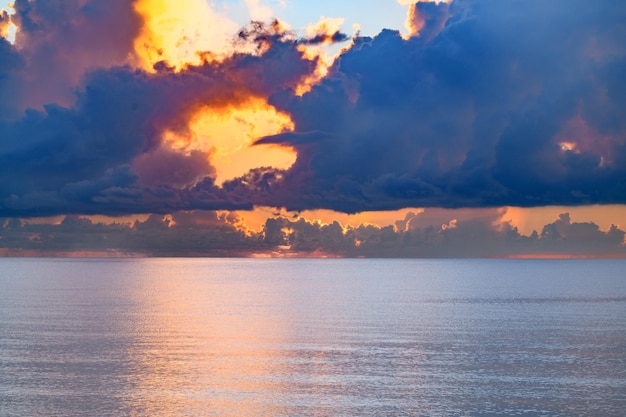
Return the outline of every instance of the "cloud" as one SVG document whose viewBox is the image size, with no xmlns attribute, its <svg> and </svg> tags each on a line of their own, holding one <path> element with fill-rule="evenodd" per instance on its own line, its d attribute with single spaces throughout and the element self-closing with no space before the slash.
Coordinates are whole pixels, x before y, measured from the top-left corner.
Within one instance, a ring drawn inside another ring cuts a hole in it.
<svg viewBox="0 0 626 417">
<path fill-rule="evenodd" d="M 194 183 L 199 179 L 208 176 L 215 176 L 215 170 L 209 163 L 209 153 L 196 150 L 192 151 L 187 155 L 183 153 L 175 151 L 165 146 L 162 146 L 149 153 L 143 153 L 134 160 L 133 165 L 133 169 L 138 175 L 140 183 L 150 186 L 169 183 L 175 187 L 180 187 Z"/>
<path fill-rule="evenodd" d="M 175 67 L 163 60 L 147 71 L 136 67 L 135 42 L 147 23 L 127 1 L 60 0 L 56 2 L 17 0 L 12 19 L 20 28 L 14 45 L 0 39 L 0 216 L 45 216 L 61 214 L 89 214 L 166 213 L 197 209 L 239 209 L 262 205 L 298 210 L 326 208 L 349 213 L 410 207 L 476 207 L 564 205 L 626 203 L 626 45 L 626 8 L 620 2 L 575 0 L 570 2 L 458 0 L 449 4 L 419 2 L 410 8 L 415 35 L 406 39 L 397 31 L 385 30 L 373 38 L 359 37 L 336 59 L 325 78 L 314 77 L 322 58 L 306 56 L 302 47 L 347 39 L 333 24 L 299 40 L 278 22 L 254 22 L 235 35 L 233 54 L 218 58 L 209 51 L 199 51 L 200 64 Z M 190 120 L 200 110 L 216 111 L 250 102 L 253 97 L 291 116 L 295 130 L 257 139 L 256 145 L 278 144 L 296 150 L 298 159 L 290 169 L 279 169 L 263 164 L 240 177 L 216 186 L 211 147 L 190 150 L 171 146 L 162 139 L 169 132 L 181 138 L 191 137 Z M 314 80 L 310 91 L 299 96 L 297 87 L 307 80 Z"/>
<path fill-rule="evenodd" d="M 126 2 L 142 20 L 141 28 L 134 40 L 134 62 L 150 72 L 153 66 L 160 61 L 165 61 L 168 65 L 181 70 L 188 65 L 200 65 L 203 61 L 203 55 L 208 54 L 228 56 L 232 34 L 238 29 L 238 25 L 214 9 L 214 2 L 209 2 L 205 0 L 134 0 Z"/>
<path fill-rule="evenodd" d="M 405 25 L 409 32 L 409 36 L 419 36 L 423 42 L 430 42 L 443 28 L 446 22 L 450 16 L 448 4 L 444 2 L 440 3 L 434 2 L 419 2 L 410 4 Z"/>
<path fill-rule="evenodd" d="M 11 24 L 11 19 L 9 14 L 8 11 L 4 10 L 5 9 L 0 9 L 0 38 L 4 37 L 4 38 L 8 37 L 9 33 L 9 29 Z"/>
<path fill-rule="evenodd" d="M 554 252 L 558 250 L 568 253 L 575 254 L 585 254 L 589 252 L 591 247 L 593 252 L 598 253 L 604 252 L 609 253 L 616 251 L 617 248 L 624 248 L 624 241 L 625 233 L 614 225 L 606 232 L 600 230 L 598 226 L 592 222 L 586 222 L 580 223 L 572 222 L 568 213 L 564 213 L 559 216 L 559 219 L 552 223 L 544 226 L 540 236 L 540 250 L 543 252 Z"/>
<path fill-rule="evenodd" d="M 128 224 L 114 223 L 110 224 L 96 223 L 86 218 L 75 216 L 68 216 L 58 224 L 33 223 L 16 219 L 0 219 L 0 254 L 21 255 L 69 254 L 87 252 L 92 254 L 115 255 L 182 256 L 328 256 L 359 257 L 482 257 L 539 256 L 626 257 L 625 232 L 614 226 L 604 232 L 593 223 L 574 223 L 565 212 L 554 222 L 546 225 L 541 232 L 525 236 L 509 224 L 498 220 L 502 213 L 495 210 L 450 210 L 428 209 L 420 214 L 410 213 L 393 226 L 382 227 L 373 225 L 343 226 L 336 221 L 329 224 L 298 218 L 278 216 L 268 218 L 260 232 L 247 230 L 241 218 L 235 213 L 212 211 L 190 211 L 176 212 L 170 215 L 151 215 L 145 220 Z"/>
<path fill-rule="evenodd" d="M 27 109 L 21 117 L 0 119 L 0 170 L 3 180 L 0 186 L 0 214 L 39 216 L 68 213 L 87 214 L 100 212 L 104 214 L 150 212 L 166 213 L 176 210 L 196 208 L 233 208 L 252 207 L 252 200 L 245 196 L 228 196 L 213 184 L 215 171 L 209 162 L 210 150 L 178 151 L 164 147 L 163 136 L 167 130 L 184 137 L 191 134 L 188 130 L 189 119 L 199 109 L 209 108 L 219 112 L 221 108 L 248 102 L 251 97 L 265 97 L 277 90 L 293 87 L 301 78 L 315 67 L 315 63 L 304 58 L 297 48 L 297 41 L 262 24 L 256 24 L 240 34 L 246 40 L 265 45 L 261 54 L 236 54 L 221 62 L 209 62 L 177 72 L 161 62 L 152 74 L 127 66 L 120 66 L 90 71 L 85 75 L 83 87 L 76 91 L 72 106 L 48 104 L 41 110 Z M 0 53 L 12 59 L 1 70 L 9 72 L 20 66 L 20 56 L 10 44 L 3 41 Z"/>
<path fill-rule="evenodd" d="M 0 36 L 0 120 L 13 116 L 17 113 L 13 101 L 19 92 L 17 85 L 17 81 L 24 66 L 24 61 L 12 44 Z"/>
<path fill-rule="evenodd" d="M 110 224 L 94 223 L 88 219 L 76 216 L 67 216 L 58 224 L 30 224 L 16 219 L 3 222 L 0 247 L 6 252 L 17 250 L 53 254 L 68 254 L 86 252 L 93 254 L 114 255 L 187 256 L 199 255 L 210 256 L 234 256 L 248 251 L 254 247 L 254 240 L 249 238 L 233 224 L 233 219 L 226 215 L 220 215 L 215 212 L 203 212 L 192 215 L 181 213 L 170 216 L 151 215 L 145 221 L 136 221 L 131 224 L 114 223 Z"/>
<path fill-rule="evenodd" d="M 16 0 L 14 4 L 15 13 L 11 20 L 20 28 L 16 40 L 16 46 L 25 63 L 25 67 L 19 78 L 21 86 L 19 95 L 12 98 L 18 108 L 37 107 L 51 103 L 70 105 L 74 98 L 73 90 L 88 69 L 105 68 L 125 63 L 133 49 L 133 41 L 137 34 L 140 26 L 140 20 L 127 0 L 112 0 L 105 2 L 93 0 L 68 0 L 56 1 L 34 0 Z"/>
<path fill-rule="evenodd" d="M 624 203 L 626 198 L 625 127 L 623 122 L 626 96 L 618 72 L 625 69 L 624 25 L 618 23 L 626 17 L 626 9 L 620 3 L 579 1 L 567 4 L 539 2 L 502 2 L 458 1 L 451 4 L 417 3 L 420 13 L 429 8 L 448 8 L 450 17 L 432 39 L 417 37 L 403 39 L 398 32 L 384 31 L 374 38 L 356 38 L 354 46 L 339 57 L 327 78 L 301 98 L 282 94 L 274 95 L 272 104 L 292 114 L 297 132 L 272 137 L 269 141 L 292 145 L 299 153 L 298 161 L 285 177 L 284 188 L 306 191 L 281 202 L 291 209 L 321 207 L 344 211 L 352 211 L 420 206 L 466 207 L 511 205 L 524 206 Z M 584 127 L 585 137 L 570 137 L 576 148 L 569 150 L 560 145 L 573 124 Z M 314 132 L 324 132 L 316 140 Z"/>
</svg>

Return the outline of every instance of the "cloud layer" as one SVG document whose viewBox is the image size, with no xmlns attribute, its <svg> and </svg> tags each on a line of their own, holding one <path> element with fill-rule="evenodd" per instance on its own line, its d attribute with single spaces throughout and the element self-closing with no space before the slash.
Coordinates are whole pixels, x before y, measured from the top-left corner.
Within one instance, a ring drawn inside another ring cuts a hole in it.
<svg viewBox="0 0 626 417">
<path fill-rule="evenodd" d="M 359 37 L 340 55 L 326 77 L 303 96 L 295 94 L 298 84 L 315 73 L 318 58 L 306 56 L 303 46 L 324 40 L 345 41 L 340 31 L 321 38 L 299 39 L 277 24 L 254 23 L 235 36 L 242 50 L 218 61 L 208 53 L 203 64 L 174 70 L 167 62 L 159 62 L 150 73 L 133 65 L 134 42 L 144 23 L 129 1 L 16 0 L 13 21 L 19 28 L 15 46 L 0 38 L 0 215 L 8 217 L 83 214 L 166 213 L 197 209 L 242 209 L 263 205 L 299 210 L 325 208 L 348 212 L 416 207 L 475 207 L 565 205 L 626 202 L 626 25 L 626 4 L 613 0 L 553 2 L 456 0 L 450 4 L 417 3 L 408 18 L 415 36 L 402 37 L 398 31 L 386 30 L 372 38 Z M 190 117 L 200 108 L 216 109 L 243 103 L 251 97 L 262 98 L 292 118 L 296 130 L 258 139 L 257 145 L 279 144 L 297 150 L 297 162 L 287 171 L 263 166 L 218 187 L 211 162 L 211 149 L 189 152 L 164 147 L 163 134 L 168 131 L 188 136 Z M 6 26 L 7 16 L 1 16 L 0 27 Z"/>
<path fill-rule="evenodd" d="M 421 214 L 410 213 L 391 226 L 360 225 L 344 227 L 337 222 L 326 224 L 305 219 L 280 216 L 268 218 L 260 232 L 247 231 L 237 213 L 220 213 L 212 211 L 179 212 L 169 216 L 152 215 L 145 220 L 127 224 L 118 223 L 110 224 L 96 223 L 86 218 L 67 216 L 59 224 L 37 224 L 14 219 L 0 219 L 0 255 L 75 255 L 152 256 L 262 256 L 401 257 L 508 257 L 529 256 L 626 257 L 625 232 L 613 226 L 607 231 L 600 230 L 597 224 L 572 222 L 568 213 L 561 214 L 557 220 L 544 226 L 541 232 L 525 236 L 507 222 L 498 221 L 501 214 L 497 209 L 475 212 L 428 209 Z"/>
<path fill-rule="evenodd" d="M 449 6 L 450 18 L 439 32 L 438 16 L 449 7 L 443 3 L 414 9 L 435 17 L 424 20 L 427 37 L 418 36 L 405 40 L 395 31 L 385 31 L 372 39 L 362 38 L 339 58 L 330 76 L 303 98 L 280 95 L 273 102 L 293 115 L 298 132 L 261 139 L 261 143 L 287 143 L 298 149 L 299 161 L 286 178 L 292 189 L 307 189 L 287 202 L 294 210 L 318 205 L 345 211 L 394 208 L 412 204 L 449 207 L 514 205 L 519 206 L 624 202 L 626 195 L 626 97 L 622 74 L 626 72 L 625 48 L 626 28 L 620 22 L 626 15 L 626 8 L 622 3 L 576 1 L 567 3 L 534 1 L 501 2 L 457 1 Z"/>
</svg>

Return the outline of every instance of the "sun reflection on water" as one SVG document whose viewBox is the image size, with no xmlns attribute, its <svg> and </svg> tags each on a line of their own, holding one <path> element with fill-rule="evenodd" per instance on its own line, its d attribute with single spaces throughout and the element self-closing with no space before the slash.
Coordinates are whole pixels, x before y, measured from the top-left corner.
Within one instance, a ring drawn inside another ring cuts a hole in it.
<svg viewBox="0 0 626 417">
<path fill-rule="evenodd" d="M 622 280 L 623 263 L 617 261 L 437 260 L 381 260 L 85 259 L 0 259 L 5 276 L 0 275 L 0 415 L 187 416 L 303 416 L 462 415 L 526 415 L 617 416 L 623 414 L 624 367 L 623 340 L 625 295 Z"/>
<path fill-rule="evenodd" d="M 276 375 L 284 374 L 289 369 L 278 369 L 277 348 L 287 336 L 286 318 L 278 316 L 270 307 L 273 303 L 271 291 L 259 304 L 259 298 L 245 281 L 235 280 L 223 286 L 224 277 L 214 277 L 209 269 L 204 277 L 181 279 L 186 273 L 183 263 L 169 260 L 152 280 L 146 282 L 136 294 L 141 306 L 137 314 L 137 342 L 132 353 L 142 371 L 137 373 L 135 396 L 145 415 L 202 415 L 217 411 L 221 415 L 244 416 L 281 414 L 274 397 L 276 393 L 285 392 L 289 389 Z M 161 284 L 157 287 L 152 285 L 153 281 Z"/>
</svg>

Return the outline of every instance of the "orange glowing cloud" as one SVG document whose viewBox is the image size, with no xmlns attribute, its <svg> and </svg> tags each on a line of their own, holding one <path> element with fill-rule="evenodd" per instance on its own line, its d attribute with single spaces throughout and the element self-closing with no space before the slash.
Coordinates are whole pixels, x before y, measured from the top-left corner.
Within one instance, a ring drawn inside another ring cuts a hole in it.
<svg viewBox="0 0 626 417">
<path fill-rule="evenodd" d="M 591 205 L 587 206 L 574 206 L 570 207 L 560 206 L 536 207 L 532 208 L 506 207 L 506 211 L 502 217 L 502 221 L 510 222 L 512 226 L 517 227 L 522 234 L 529 235 L 534 231 L 541 232 L 543 226 L 551 222 L 558 217 L 560 213 L 569 212 L 576 221 L 591 221 L 597 224 L 601 230 L 609 230 L 612 224 L 622 228 L 626 225 L 626 206 L 622 205 Z"/>
<path fill-rule="evenodd" d="M 335 36 L 339 33 L 341 26 L 344 22 L 344 18 L 327 18 L 322 16 L 316 24 L 309 25 L 306 30 L 306 37 L 309 39 L 315 39 L 317 42 L 310 44 L 303 43 L 298 46 L 298 50 L 302 53 L 305 58 L 312 61 L 316 61 L 317 64 L 314 72 L 305 77 L 296 87 L 295 91 L 296 95 L 301 96 L 312 89 L 311 88 L 322 80 L 328 73 L 329 69 L 343 50 L 337 52 L 332 56 L 325 47 L 336 42 Z"/>
<path fill-rule="evenodd" d="M 296 154 L 291 148 L 275 145 L 253 146 L 254 141 L 264 136 L 276 134 L 295 129 L 289 115 L 278 111 L 268 103 L 266 98 L 255 96 L 244 89 L 236 92 L 237 97 L 229 103 L 214 104 L 192 109 L 187 116 L 188 124 L 186 129 L 175 128 L 165 131 L 162 136 L 163 146 L 179 154 L 190 156 L 195 152 L 205 153 L 215 171 L 217 184 L 239 176 L 254 168 L 269 166 L 280 169 L 287 169 L 295 162 Z M 236 24 L 213 10 L 208 2 L 201 0 L 191 0 L 183 2 L 172 0 L 139 0 L 134 7 L 145 23 L 134 44 L 138 66 L 148 71 L 153 71 L 153 65 L 162 60 L 176 71 L 182 71 L 189 67 L 213 61 L 219 62 L 236 53 L 264 54 L 264 44 L 252 44 L 256 40 L 239 39 L 235 43 L 233 36 L 239 28 Z M 267 19 L 272 11 L 258 1 L 248 0 L 246 4 L 252 18 Z M 286 33 L 288 27 L 275 19 L 270 27 L 277 33 Z M 334 28 L 329 21 L 328 30 Z"/>
<path fill-rule="evenodd" d="M 7 39 L 9 42 L 13 42 L 17 28 L 12 21 L 11 16 L 14 12 L 13 7 L 13 3 L 8 3 L 6 7 L 0 7 L 0 37 Z"/>
<path fill-rule="evenodd" d="M 7 38 L 8 38 L 9 34 L 9 26 L 10 24 L 7 19 L 7 21 L 3 20 L 4 19 L 1 14 L 0 17 L 0 27 L 0 37 Z"/>
<path fill-rule="evenodd" d="M 275 216 L 281 216 L 293 219 L 298 218 L 303 218 L 310 222 L 322 224 L 330 224 L 335 221 L 339 222 L 343 228 L 350 227 L 356 228 L 362 225 L 372 225 L 376 227 L 393 226 L 401 232 L 408 230 L 409 223 L 401 220 L 425 217 L 424 224 L 428 223 L 438 226 L 445 225 L 449 227 L 454 224 L 454 220 L 476 220 L 489 223 L 496 230 L 501 230 L 504 225 L 517 228 L 521 234 L 528 236 L 534 231 L 541 232 L 543 227 L 558 218 L 560 213 L 571 212 L 577 221 L 592 221 L 600 226 L 601 230 L 609 230 L 612 224 L 622 228 L 626 225 L 626 206 L 620 205 L 595 205 L 572 207 L 556 206 L 527 208 L 513 207 L 473 209 L 442 209 L 406 208 L 397 210 L 364 212 L 353 214 L 342 213 L 329 210 L 307 210 L 300 212 L 289 212 L 268 207 L 256 207 L 253 211 L 243 212 L 236 212 L 248 231 L 253 232 L 261 231 L 266 219 Z"/>
<path fill-rule="evenodd" d="M 188 65 L 197 65 L 203 63 L 203 53 L 209 52 L 218 57 L 231 49 L 230 42 L 232 35 L 238 29 L 238 25 L 234 22 L 214 11 L 206 0 L 140 0 L 135 3 L 135 10 L 143 18 L 144 24 L 142 29 L 134 44 L 139 66 L 151 72 L 155 62 L 166 61 L 171 66 L 178 70 Z"/>
<path fill-rule="evenodd" d="M 425 210 L 421 208 L 408 208 L 390 211 L 374 211 L 351 214 L 342 213 L 331 210 L 322 209 L 316 210 L 307 210 L 300 212 L 288 212 L 284 210 L 267 207 L 256 207 L 253 211 L 237 212 L 248 230 L 252 232 L 260 232 L 267 219 L 272 217 L 279 216 L 291 218 L 303 218 L 310 222 L 323 225 L 326 224 L 331 224 L 336 221 L 340 223 L 344 229 L 347 227 L 358 227 L 362 225 L 372 225 L 379 227 L 393 226 L 400 219 L 405 218 L 407 214 L 412 213 L 417 214 L 421 213 Z"/>
<path fill-rule="evenodd" d="M 426 18 L 417 9 L 417 3 L 437 3 L 435 4 L 444 3 L 449 4 L 452 0 L 397 0 L 400 5 L 409 6 L 405 23 L 405 27 L 409 33 L 403 37 L 406 39 L 416 36 L 420 36 L 420 33 L 427 23 Z M 445 22 L 445 18 L 438 29 L 441 30 Z"/>
<path fill-rule="evenodd" d="M 189 153 L 195 151 L 210 152 L 211 164 L 216 170 L 216 181 L 219 183 L 242 175 L 250 169 L 265 166 L 283 169 L 289 168 L 295 162 L 296 154 L 291 148 L 280 146 L 252 146 L 255 140 L 261 137 L 291 130 L 295 127 L 289 115 L 278 111 L 263 98 L 251 97 L 238 104 L 218 108 L 206 106 L 200 109 L 190 118 L 188 133 L 166 131 L 163 138 L 165 144 L 177 151 Z"/>
</svg>

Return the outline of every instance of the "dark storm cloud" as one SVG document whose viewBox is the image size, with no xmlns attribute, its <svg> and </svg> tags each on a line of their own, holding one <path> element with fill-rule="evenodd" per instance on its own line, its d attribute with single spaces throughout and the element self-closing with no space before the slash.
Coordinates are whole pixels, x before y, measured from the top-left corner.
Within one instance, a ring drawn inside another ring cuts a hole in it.
<svg viewBox="0 0 626 417">
<path fill-rule="evenodd" d="M 16 80 L 20 72 L 23 68 L 24 64 L 23 60 L 14 47 L 5 39 L 0 36 L 0 120 L 1 120 L 17 113 L 13 102 L 19 90 L 16 84 Z"/>
<path fill-rule="evenodd" d="M 284 179 L 285 188 L 298 191 L 280 203 L 292 209 L 323 207 L 344 211 L 397 208 L 405 206 L 534 206 L 555 204 L 626 203 L 626 91 L 624 84 L 626 45 L 626 6 L 622 1 L 572 2 L 518 1 L 458 1 L 450 5 L 418 4 L 414 12 L 427 17 L 424 29 L 429 34 L 405 40 L 396 32 L 386 30 L 374 38 L 360 38 L 337 61 L 329 77 L 302 98 L 279 93 L 272 102 L 293 115 L 297 132 L 260 141 L 289 144 L 299 151 L 298 161 Z M 569 137 L 572 125 L 586 134 Z M 449 15 L 444 27 L 440 28 L 441 17 Z M 325 132 L 316 140 L 316 132 Z"/>
<path fill-rule="evenodd" d="M 393 226 L 381 227 L 370 225 L 343 228 L 338 222 L 323 224 L 301 218 L 273 217 L 266 220 L 262 231 L 257 233 L 245 232 L 243 221 L 234 213 L 225 214 L 212 211 L 176 212 L 170 216 L 152 215 L 145 220 L 127 224 L 101 224 L 76 216 L 68 216 L 58 224 L 35 224 L 15 219 L 0 220 L 0 254 L 21 255 L 69 254 L 79 252 L 119 255 L 178 256 L 333 256 L 356 257 L 499 257 L 547 254 L 598 257 L 626 257 L 623 231 L 614 226 L 607 231 L 601 231 L 596 224 L 572 222 L 568 214 L 564 213 L 556 221 L 544 226 L 542 232 L 524 236 L 508 223 L 498 221 L 500 214 L 497 210 L 469 211 L 428 209 L 423 214 L 410 213 Z"/>
<path fill-rule="evenodd" d="M 0 117 L 0 175 L 0 213 L 9 216 L 19 215 L 36 216 L 70 213 L 80 214 L 165 213 L 185 209 L 252 208 L 251 196 L 239 195 L 229 196 L 213 184 L 215 170 L 209 163 L 210 153 L 198 151 L 184 153 L 165 148 L 161 142 L 162 134 L 166 129 L 186 136 L 188 117 L 201 107 L 219 108 L 229 105 L 238 105 L 251 96 L 265 97 L 278 89 L 290 87 L 314 68 L 316 62 L 303 59 L 295 40 L 257 23 L 247 34 L 259 37 L 254 41 L 267 42 L 261 55 L 236 54 L 220 63 L 207 63 L 176 72 L 163 63 L 157 64 L 155 74 L 122 66 L 91 71 L 85 75 L 83 86 L 75 92 L 73 105 L 45 104 L 42 110 L 27 109 L 20 118 Z M 3 40 L 1 54 L 10 58 L 0 71 L 9 72 L 20 66 L 20 57 L 15 48 Z"/>
<path fill-rule="evenodd" d="M 294 209 L 329 208 L 346 212 L 421 206 L 458 207 L 568 205 L 595 203 L 626 203 L 626 29 L 626 6 L 620 1 L 570 1 L 566 2 L 459 0 L 451 4 L 415 4 L 411 21 L 418 35 L 406 40 L 396 31 L 386 30 L 373 38 L 356 37 L 351 48 L 342 53 L 326 78 L 301 98 L 294 94 L 294 87 L 317 67 L 298 50 L 302 45 L 346 40 L 340 32 L 325 38 L 297 39 L 276 24 L 253 23 L 237 35 L 238 42 L 257 44 L 256 53 L 237 53 L 221 62 L 212 61 L 177 72 L 161 61 L 152 73 L 124 66 L 142 23 L 129 1 L 17 0 L 13 20 L 20 28 L 15 47 L 0 39 L 0 216 L 41 216 L 72 213 L 81 214 L 167 213 L 193 209 L 241 209 L 263 204 Z M 190 114 L 202 107 L 217 108 L 241 103 L 250 97 L 263 97 L 293 117 L 296 131 L 259 139 L 258 144 L 287 144 L 298 152 L 297 162 L 287 171 L 259 167 L 219 187 L 215 183 L 209 152 L 184 153 L 164 148 L 160 138 L 166 129 L 186 136 Z"/>
<path fill-rule="evenodd" d="M 16 121 L 10 120 L 0 121 L 0 135 L 3 139 L 0 155 L 0 162 L 3 179 L 0 189 L 0 197 L 19 197 L 38 192 L 48 192 L 62 194 L 64 187 L 77 182 L 98 181 L 105 173 L 130 163 L 135 156 L 155 150 L 159 144 L 159 132 L 164 124 L 174 124 L 178 113 L 190 104 L 189 93 L 181 90 L 178 77 L 168 74 L 152 76 L 125 68 L 117 68 L 92 74 L 84 91 L 79 94 L 74 105 L 70 108 L 47 104 L 43 111 L 27 110 L 22 118 Z M 208 94 L 217 89 L 215 85 L 216 79 L 186 81 L 189 88 L 202 89 Z"/>
</svg>

